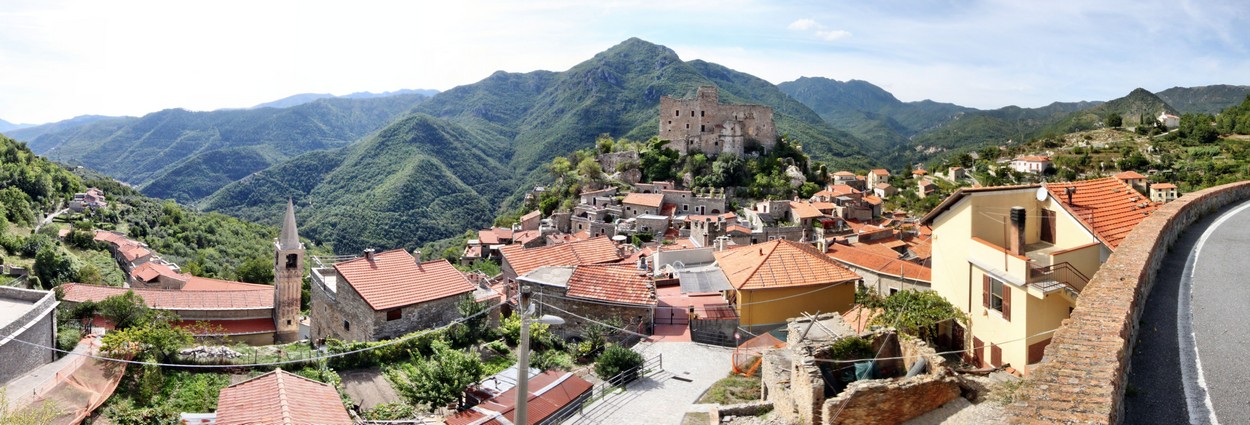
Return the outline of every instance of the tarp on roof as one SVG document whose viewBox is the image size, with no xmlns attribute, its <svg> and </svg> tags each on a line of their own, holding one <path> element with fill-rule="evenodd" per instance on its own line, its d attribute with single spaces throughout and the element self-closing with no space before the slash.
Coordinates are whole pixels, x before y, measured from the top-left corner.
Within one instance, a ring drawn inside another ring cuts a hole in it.
<svg viewBox="0 0 1250 425">
<path fill-rule="evenodd" d="M 733 288 L 728 279 L 718 266 L 705 266 L 703 267 L 681 269 L 677 271 L 682 293 L 708 293 L 732 290 Z"/>
</svg>

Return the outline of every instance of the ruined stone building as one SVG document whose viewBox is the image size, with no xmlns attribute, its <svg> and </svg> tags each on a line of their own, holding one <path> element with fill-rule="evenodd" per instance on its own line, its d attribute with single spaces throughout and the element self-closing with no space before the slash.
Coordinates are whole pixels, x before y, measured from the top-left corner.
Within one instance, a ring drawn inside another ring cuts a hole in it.
<svg viewBox="0 0 1250 425">
<path fill-rule="evenodd" d="M 758 105 L 725 105 L 719 103 L 717 89 L 713 86 L 700 86 L 694 99 L 678 99 L 662 95 L 660 102 L 659 139 L 672 141 L 668 146 L 682 153 L 699 152 L 712 155 L 728 152 L 741 156 L 748 145 L 757 145 L 766 150 L 772 149 L 776 141 L 776 132 L 773 121 L 773 112 L 770 107 Z"/>
</svg>

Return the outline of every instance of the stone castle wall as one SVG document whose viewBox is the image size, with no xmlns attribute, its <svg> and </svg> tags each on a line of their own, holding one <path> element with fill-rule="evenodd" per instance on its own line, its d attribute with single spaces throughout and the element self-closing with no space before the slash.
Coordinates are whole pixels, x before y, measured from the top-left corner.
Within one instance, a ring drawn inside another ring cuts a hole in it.
<svg viewBox="0 0 1250 425">
<path fill-rule="evenodd" d="M 758 144 L 767 151 L 775 145 L 776 137 L 772 109 L 766 106 L 754 105 L 724 105 L 719 103 L 716 87 L 705 86 L 699 88 L 694 99 L 678 99 L 662 95 L 660 104 L 659 137 L 672 142 L 667 146 L 683 153 L 700 152 L 708 154 L 732 153 L 741 156 L 749 144 Z"/>
</svg>

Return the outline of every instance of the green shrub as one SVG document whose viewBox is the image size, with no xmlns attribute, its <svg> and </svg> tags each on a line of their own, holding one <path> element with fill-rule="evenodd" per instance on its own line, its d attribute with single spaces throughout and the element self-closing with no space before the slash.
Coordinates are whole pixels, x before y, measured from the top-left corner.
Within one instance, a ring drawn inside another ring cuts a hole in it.
<svg viewBox="0 0 1250 425">
<path fill-rule="evenodd" d="M 63 350 L 70 351 L 75 348 L 82 337 L 82 331 L 76 327 L 70 326 L 58 327 L 57 334 L 57 348 Z"/>
<path fill-rule="evenodd" d="M 832 360 L 849 360 L 871 358 L 875 354 L 873 350 L 871 341 L 865 338 L 857 337 L 848 337 L 837 340 L 833 343 L 830 351 Z"/>
<path fill-rule="evenodd" d="M 542 370 L 558 370 L 567 371 L 573 369 L 573 358 L 569 353 L 559 350 L 553 349 L 535 353 L 530 359 L 530 366 Z"/>
<path fill-rule="evenodd" d="M 363 415 L 366 420 L 376 420 L 380 421 L 409 419 L 414 416 L 415 412 L 413 407 L 403 403 L 383 403 L 364 411 Z"/>
<path fill-rule="evenodd" d="M 617 345 L 611 345 L 600 355 L 595 366 L 595 372 L 598 377 L 618 385 L 630 382 L 637 378 L 644 360 L 641 354 L 627 348 Z"/>
</svg>

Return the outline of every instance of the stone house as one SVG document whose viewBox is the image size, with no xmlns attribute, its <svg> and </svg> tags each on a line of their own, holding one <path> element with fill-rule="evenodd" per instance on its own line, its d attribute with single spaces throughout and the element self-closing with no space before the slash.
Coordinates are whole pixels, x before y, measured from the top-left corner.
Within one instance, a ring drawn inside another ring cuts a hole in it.
<svg viewBox="0 0 1250 425">
<path fill-rule="evenodd" d="M 582 204 L 600 207 L 608 205 L 612 205 L 616 204 L 616 196 L 618 192 L 617 187 L 611 187 L 600 190 L 586 191 L 581 193 L 579 203 Z"/>
<path fill-rule="evenodd" d="M 873 191 L 874 195 L 880 198 L 888 198 L 892 196 L 897 193 L 897 189 L 893 186 L 888 183 L 883 182 L 873 185 Z"/>
<path fill-rule="evenodd" d="M 675 186 L 674 182 L 668 181 L 653 181 L 651 182 L 633 184 L 633 191 L 640 193 L 661 193 L 665 190 L 674 190 Z"/>
<path fill-rule="evenodd" d="M 599 321 L 618 320 L 626 329 L 641 329 L 652 324 L 657 303 L 654 284 L 648 275 L 648 271 L 633 264 L 589 264 L 573 266 L 542 266 L 517 278 L 519 285 L 528 285 L 532 290 L 532 299 L 536 304 L 536 312 L 561 316 L 566 324 L 552 327 L 554 331 L 566 336 L 578 335 L 592 323 L 582 317 Z"/>
<path fill-rule="evenodd" d="M 971 321 L 966 346 L 974 348 L 966 355 L 977 364 L 999 366 L 1010 365 L 1023 374 L 1030 374 L 1033 365 L 1040 362 L 1051 337 L 1043 331 L 1058 328 L 1070 313 L 1086 284 L 1130 231 L 1159 207 L 1116 177 L 1091 180 L 1035 185 L 959 189 L 922 219 L 922 224 L 932 224 L 932 288 L 968 315 Z M 939 334 L 963 333 L 943 327 Z"/>
<path fill-rule="evenodd" d="M 71 210 L 75 212 L 81 212 L 88 209 L 104 208 L 108 205 L 105 200 L 105 196 L 103 191 L 97 188 L 89 188 L 86 192 L 74 194 L 68 205 Z"/>
<path fill-rule="evenodd" d="M 636 193 L 632 192 L 627 194 L 622 201 L 621 205 L 624 215 L 622 218 L 633 218 L 640 215 L 658 215 L 664 202 L 664 195 L 659 194 Z"/>
<path fill-rule="evenodd" d="M 518 223 L 521 231 L 526 231 L 539 230 L 541 224 L 542 212 L 539 210 L 535 210 L 520 217 L 519 222 Z"/>
<path fill-rule="evenodd" d="M 1140 192 L 1146 193 L 1147 189 L 1147 177 L 1135 171 L 1125 171 L 1114 175 L 1114 177 L 1124 182 Z"/>
<path fill-rule="evenodd" d="M 329 338 L 351 341 L 374 341 L 394 338 L 416 331 L 445 325 L 460 317 L 456 304 L 478 290 L 476 286 L 444 259 L 421 262 L 419 251 L 415 256 L 402 249 L 378 253 L 367 250 L 362 257 L 333 264 L 333 268 L 315 268 L 312 273 L 311 336 L 314 340 Z"/>
<path fill-rule="evenodd" d="M 715 215 L 728 212 L 726 198 L 723 190 L 718 194 L 713 191 L 705 193 L 696 193 L 686 190 L 665 189 L 661 191 L 664 205 L 672 205 L 674 215 Z"/>
<path fill-rule="evenodd" d="M 594 237 L 590 239 L 534 248 L 527 248 L 514 245 L 501 248 L 502 259 L 501 264 L 503 281 L 513 283 L 517 276 L 523 275 L 543 266 L 571 266 L 587 264 L 596 264 L 617 262 L 628 256 L 624 247 L 617 244 L 607 237 Z"/>
<path fill-rule="evenodd" d="M 681 99 L 664 96 L 660 98 L 658 135 L 660 139 L 671 141 L 667 146 L 682 153 L 701 152 L 712 156 L 728 152 L 742 157 L 749 145 L 758 146 L 767 151 L 772 149 L 776 142 L 777 136 L 773 121 L 773 112 L 770 107 L 758 105 L 720 105 L 716 86 L 700 86 L 694 99 Z"/>
<path fill-rule="evenodd" d="M 56 359 L 56 353 L 40 347 L 55 347 L 57 338 L 56 316 L 55 312 L 59 304 L 53 291 L 38 291 L 5 286 L 0 286 L 0 359 L 5 359 L 0 364 L 0 386 Z M 9 397 L 21 397 L 25 394 L 10 394 Z M 37 345 L 24 344 L 13 339 Z"/>
<path fill-rule="evenodd" d="M 921 198 L 927 197 L 937 191 L 938 189 L 937 185 L 931 180 L 927 178 L 919 180 L 917 184 L 917 196 Z"/>
<path fill-rule="evenodd" d="M 1149 186 L 1150 197 L 1153 202 L 1162 203 L 1171 202 L 1179 197 L 1179 192 L 1176 185 L 1169 183 L 1154 183 Z"/>
<path fill-rule="evenodd" d="M 929 289 L 931 284 L 931 271 L 929 267 L 906 260 L 899 254 L 892 255 L 855 244 L 847 245 L 834 243 L 828 245 L 828 255 L 862 277 L 861 287 L 868 288 L 883 296 L 892 295 L 897 292 L 910 289 L 923 290 Z"/>
</svg>

